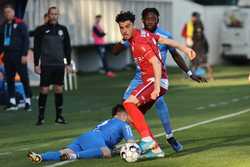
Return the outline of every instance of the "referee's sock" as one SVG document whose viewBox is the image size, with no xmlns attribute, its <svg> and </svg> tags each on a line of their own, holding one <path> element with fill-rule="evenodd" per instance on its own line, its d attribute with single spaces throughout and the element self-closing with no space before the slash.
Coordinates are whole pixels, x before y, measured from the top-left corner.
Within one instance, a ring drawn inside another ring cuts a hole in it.
<svg viewBox="0 0 250 167">
<path fill-rule="evenodd" d="M 39 119 L 44 119 L 44 115 L 45 109 L 47 98 L 47 94 L 40 93 L 39 95 L 39 99 L 38 103 L 39 107 L 38 105 L 39 109 Z"/>
<path fill-rule="evenodd" d="M 63 94 L 61 93 L 56 93 L 54 94 L 55 98 L 55 102 L 56 112 L 56 117 L 58 118 L 62 116 L 63 104 Z"/>
</svg>

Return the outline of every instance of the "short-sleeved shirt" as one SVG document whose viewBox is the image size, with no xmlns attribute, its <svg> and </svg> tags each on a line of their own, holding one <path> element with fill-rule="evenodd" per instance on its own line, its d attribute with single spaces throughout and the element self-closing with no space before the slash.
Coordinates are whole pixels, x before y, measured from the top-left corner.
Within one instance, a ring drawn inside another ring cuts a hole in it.
<svg viewBox="0 0 250 167">
<path fill-rule="evenodd" d="M 167 79 L 167 74 L 165 68 L 164 70 L 164 65 L 161 58 L 161 54 L 159 49 L 157 45 L 158 39 L 159 41 L 160 36 L 149 32 L 145 30 L 134 29 L 133 35 L 131 39 L 129 39 L 129 43 L 131 48 L 132 55 L 138 67 L 140 68 L 142 80 L 145 82 L 149 81 L 147 80 L 154 77 L 154 72 L 152 64 L 148 61 L 154 56 L 155 56 L 161 61 L 162 65 L 162 76 L 160 76 L 164 79 Z"/>
</svg>

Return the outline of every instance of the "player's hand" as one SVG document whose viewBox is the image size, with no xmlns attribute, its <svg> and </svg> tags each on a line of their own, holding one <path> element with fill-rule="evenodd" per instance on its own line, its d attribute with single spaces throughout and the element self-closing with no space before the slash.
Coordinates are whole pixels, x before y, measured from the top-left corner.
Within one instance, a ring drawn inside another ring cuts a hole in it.
<svg viewBox="0 0 250 167">
<path fill-rule="evenodd" d="M 193 74 L 193 75 L 190 76 L 191 79 L 199 83 L 207 82 L 208 81 L 204 78 L 199 76 L 197 76 Z"/>
<path fill-rule="evenodd" d="M 22 56 L 21 59 L 21 63 L 23 64 L 27 64 L 27 56 Z"/>
<path fill-rule="evenodd" d="M 160 88 L 154 88 L 153 92 L 151 94 L 151 98 L 152 100 L 156 100 L 160 93 Z"/>
<path fill-rule="evenodd" d="M 196 56 L 196 54 L 194 50 L 190 48 L 186 47 L 185 52 L 189 58 L 190 60 L 194 60 Z"/>
<path fill-rule="evenodd" d="M 185 40 L 187 46 L 190 47 L 194 46 L 193 45 L 193 40 L 190 38 L 186 38 L 186 42 Z"/>
<path fill-rule="evenodd" d="M 35 73 L 39 74 L 40 75 L 41 74 L 41 70 L 40 66 L 35 66 L 34 69 Z"/>
<path fill-rule="evenodd" d="M 66 65 L 66 68 L 65 66 L 67 73 L 73 73 L 73 69 L 71 65 Z"/>
</svg>

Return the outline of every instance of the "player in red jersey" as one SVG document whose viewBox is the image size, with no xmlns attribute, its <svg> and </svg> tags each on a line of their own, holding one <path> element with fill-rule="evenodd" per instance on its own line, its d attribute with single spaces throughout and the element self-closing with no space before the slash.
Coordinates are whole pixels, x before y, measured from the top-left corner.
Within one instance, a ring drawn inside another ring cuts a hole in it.
<svg viewBox="0 0 250 167">
<path fill-rule="evenodd" d="M 133 124 L 136 129 L 140 135 L 142 139 L 140 145 L 143 152 L 146 152 L 147 158 L 154 157 L 164 157 L 164 152 L 160 148 L 154 139 L 153 135 L 146 121 L 142 112 L 145 113 L 154 103 L 157 98 L 165 94 L 168 88 L 168 79 L 166 71 L 163 67 L 163 64 L 161 60 L 160 52 L 157 45 L 157 42 L 163 44 L 179 49 L 188 55 L 192 59 L 196 56 L 195 52 L 191 49 L 179 44 L 173 40 L 164 38 L 149 32 L 145 30 L 139 30 L 134 27 L 135 15 L 128 11 L 129 12 L 122 12 L 116 16 L 116 21 L 119 25 L 122 36 L 124 40 L 128 40 L 131 48 L 132 55 L 136 63 L 139 67 L 141 71 L 141 75 L 143 82 L 134 90 L 129 98 L 125 100 L 123 104 L 130 117 Z"/>
</svg>

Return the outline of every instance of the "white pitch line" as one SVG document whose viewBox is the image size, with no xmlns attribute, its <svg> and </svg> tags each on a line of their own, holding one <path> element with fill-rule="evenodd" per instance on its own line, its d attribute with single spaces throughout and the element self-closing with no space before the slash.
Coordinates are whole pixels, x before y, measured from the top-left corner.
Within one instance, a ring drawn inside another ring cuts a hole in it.
<svg viewBox="0 0 250 167">
<path fill-rule="evenodd" d="M 218 104 L 223 105 L 228 105 L 230 103 L 226 102 L 221 102 Z"/>
<path fill-rule="evenodd" d="M 216 107 L 220 105 L 227 105 L 231 103 L 232 102 L 238 102 L 242 99 L 247 100 L 249 97 L 250 99 L 250 96 L 245 96 L 241 98 L 234 98 L 227 102 L 227 101 L 216 103 L 217 104 L 212 103 L 210 104 L 206 107 L 201 106 L 194 109 L 199 110 L 203 110 L 207 108 L 208 107 L 212 108 Z"/>
<path fill-rule="evenodd" d="M 229 114 L 222 116 L 211 119 L 204 121 L 199 122 L 186 126 L 173 130 L 173 132 L 176 132 L 185 130 L 195 127 L 206 124 L 221 120 L 234 117 L 242 114 L 250 112 L 250 108 L 248 109 L 242 110 L 238 112 L 230 114 Z M 154 136 L 156 137 L 160 137 L 164 135 L 165 135 L 165 133 L 161 133 Z"/>
<path fill-rule="evenodd" d="M 241 99 L 235 98 L 231 100 L 233 101 L 231 102 L 237 102 Z"/>
<path fill-rule="evenodd" d="M 225 119 L 230 118 L 243 114 L 250 112 L 250 107 L 249 109 L 241 110 L 241 111 L 230 114 L 225 115 L 221 116 L 211 119 L 199 122 L 186 126 L 178 128 L 172 131 L 175 132 L 182 131 L 195 127 L 203 125 L 217 121 Z M 76 160 L 71 160 L 73 161 L 69 161 L 59 162 L 51 165 L 43 166 L 46 167 L 55 167 L 64 165 L 70 163 L 74 162 Z M 161 137 L 165 135 L 165 133 L 162 133 L 155 135 L 155 138 Z"/>
<path fill-rule="evenodd" d="M 59 162 L 51 165 L 43 166 L 46 167 L 54 167 L 61 166 L 66 164 L 71 163 L 77 160 L 69 160 L 71 161 L 67 161 Z"/>
<path fill-rule="evenodd" d="M 0 153 L 0 156 L 7 155 L 9 155 L 13 153 L 11 152 L 2 152 L 4 153 Z"/>
<path fill-rule="evenodd" d="M 208 107 L 213 107 L 211 108 L 216 107 L 217 107 L 217 104 L 209 104 Z"/>
<path fill-rule="evenodd" d="M 246 100 L 250 98 L 250 96 L 244 96 L 244 97 L 242 98 Z"/>
<path fill-rule="evenodd" d="M 202 110 L 206 108 L 202 106 L 201 107 L 197 107 L 196 110 Z"/>
</svg>

